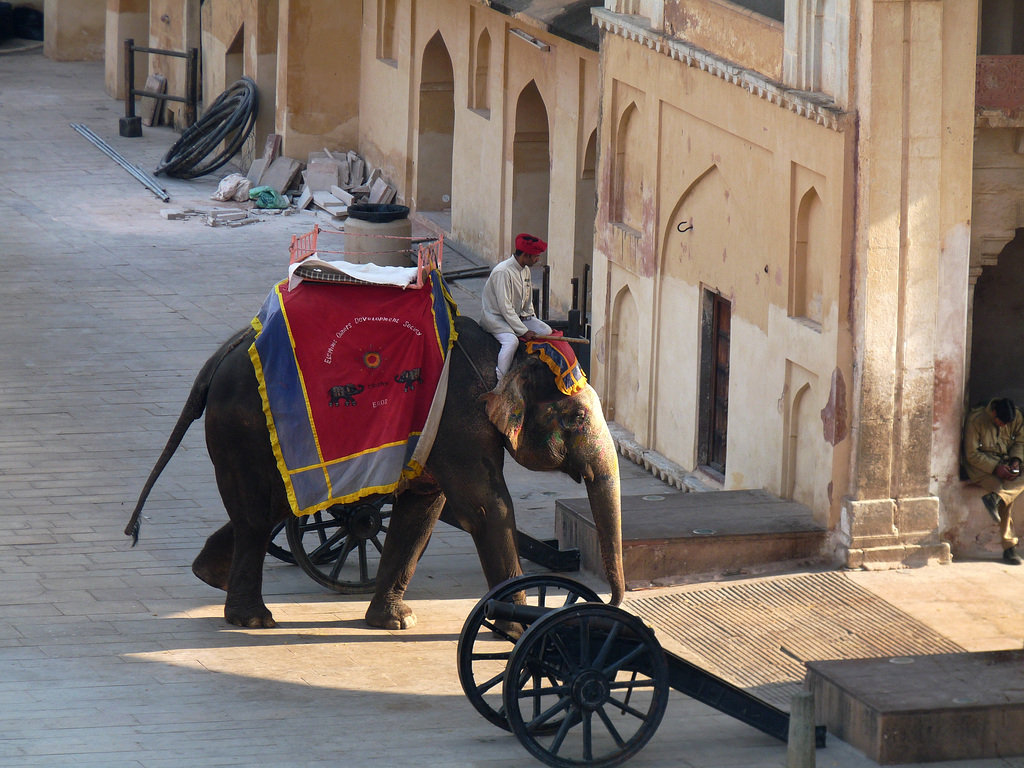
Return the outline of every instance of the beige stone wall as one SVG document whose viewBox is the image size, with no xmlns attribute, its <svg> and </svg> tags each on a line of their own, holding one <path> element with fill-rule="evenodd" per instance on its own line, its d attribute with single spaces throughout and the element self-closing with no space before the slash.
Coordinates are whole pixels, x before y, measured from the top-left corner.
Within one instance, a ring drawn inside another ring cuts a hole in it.
<svg viewBox="0 0 1024 768">
<path fill-rule="evenodd" d="M 304 161 L 311 150 L 330 149 L 356 149 L 359 140 L 360 32 L 363 26 L 361 4 L 353 2 L 337 3 L 330 0 L 279 0 L 276 102 L 276 129 L 283 136 L 284 150 L 287 155 Z"/>
<path fill-rule="evenodd" d="M 737 69 L 726 43 L 709 53 L 653 31 L 655 26 L 597 11 L 603 30 L 603 116 L 599 174 L 598 271 L 596 385 L 612 415 L 646 445 L 689 469 L 701 459 L 700 432 L 712 405 L 700 386 L 710 294 L 722 295 L 732 309 L 728 396 L 728 448 L 723 487 L 759 487 L 806 502 L 831 529 L 839 558 L 852 566 L 879 567 L 948 560 L 947 541 L 970 528 L 956 471 L 962 409 L 970 232 L 970 184 L 977 4 L 860 1 L 851 14 L 827 1 L 821 27 L 787 37 L 787 77 L 830 88 L 826 94 L 779 92 L 752 69 Z M 856 113 L 844 119 L 825 98 L 830 94 Z M 814 5 L 794 2 L 798 23 Z M 847 38 L 850 15 L 858 18 L 858 35 Z M 818 43 L 835 42 L 828 54 Z"/>
<path fill-rule="evenodd" d="M 185 53 L 190 48 L 198 48 L 200 44 L 200 0 L 149 0 L 149 47 Z M 186 88 L 186 63 L 184 58 L 150 54 L 148 64 L 148 72 L 162 75 L 167 78 L 166 92 L 178 96 L 184 96 Z M 179 127 L 183 125 L 183 104 L 179 102 L 165 102 L 163 121 Z M 147 45 L 141 39 L 138 44 Z M 141 54 L 136 61 L 141 61 Z"/>
<path fill-rule="evenodd" d="M 554 316 L 568 308 L 571 294 L 570 281 L 591 253 L 593 202 L 587 199 L 586 148 L 597 127 L 597 54 L 550 35 L 523 20 L 513 19 L 466 0 L 397 0 L 390 4 L 384 0 L 369 4 L 363 30 L 360 146 L 369 160 L 397 185 L 401 199 L 417 211 L 450 207 L 452 235 L 489 260 L 498 261 L 510 252 L 513 230 L 530 229 L 548 240 L 552 312 Z M 450 201 L 441 203 L 430 177 L 447 177 L 445 151 L 450 154 Z M 550 47 L 545 52 L 510 33 L 514 26 Z M 381 50 L 381 28 L 388 28 L 394 39 Z M 393 8 L 394 27 L 378 22 Z"/>
<path fill-rule="evenodd" d="M 850 380 L 850 369 L 839 369 L 838 349 L 846 321 L 842 275 L 850 236 L 844 225 L 849 136 L 762 100 L 727 80 L 658 53 L 618 35 L 606 34 L 602 40 L 603 108 L 595 293 L 594 379 L 610 415 L 643 443 L 690 470 L 697 464 L 702 310 L 705 292 L 722 294 L 732 305 L 727 464 L 724 488 L 761 488 L 805 502 L 822 522 L 835 522 L 846 467 L 834 457 L 844 441 L 846 398 L 835 392 Z M 818 275 L 809 285 L 795 280 L 796 269 Z"/>
<path fill-rule="evenodd" d="M 125 69 L 124 40 L 133 39 L 136 45 L 147 45 L 149 37 L 149 0 L 107 0 L 106 7 L 105 34 L 105 92 L 115 99 L 123 99 L 125 88 Z M 134 88 L 143 88 L 148 74 L 148 57 L 136 54 Z"/>
<path fill-rule="evenodd" d="M 1020 129 L 1012 127 L 1000 128 L 982 126 L 977 129 L 974 142 L 973 179 L 972 190 L 973 208 L 971 232 L 971 265 L 977 269 L 993 264 L 1002 249 L 1013 237 L 1016 229 L 1024 225 L 1024 150 L 1020 143 Z"/>
<path fill-rule="evenodd" d="M 275 132 L 276 105 L 278 25 L 279 8 L 277 0 L 207 0 L 202 7 L 203 90 L 206 106 L 211 105 L 216 98 L 245 75 L 256 82 L 259 98 L 259 107 L 251 141 L 243 151 L 242 165 L 247 166 L 249 162 L 261 153 L 267 135 Z"/>
<path fill-rule="evenodd" d="M 207 105 L 243 76 L 255 80 L 259 95 L 259 109 L 252 139 L 243 151 L 242 166 L 261 154 L 267 134 L 282 134 L 284 154 L 305 162 L 310 151 L 327 147 L 334 150 L 356 149 L 357 143 L 361 10 L 358 3 L 338 4 L 320 0 L 207 0 L 202 7 L 203 85 Z"/>
<path fill-rule="evenodd" d="M 44 0 L 41 9 L 44 14 L 44 55 L 53 60 L 71 61 L 82 60 L 103 60 L 104 54 L 106 16 L 106 0 Z"/>
</svg>

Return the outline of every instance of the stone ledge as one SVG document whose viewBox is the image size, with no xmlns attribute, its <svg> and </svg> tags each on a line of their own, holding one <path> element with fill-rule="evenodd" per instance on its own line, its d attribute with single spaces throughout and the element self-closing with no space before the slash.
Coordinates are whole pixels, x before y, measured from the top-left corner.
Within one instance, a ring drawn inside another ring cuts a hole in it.
<svg viewBox="0 0 1024 768">
<path fill-rule="evenodd" d="M 685 492 L 703 492 L 716 490 L 695 475 L 676 464 L 656 451 L 641 446 L 636 440 L 632 433 L 614 422 L 608 422 L 608 426 L 617 449 L 625 457 L 634 463 L 643 467 L 664 482 Z"/>
<path fill-rule="evenodd" d="M 893 570 L 908 567 L 915 567 L 935 564 L 944 565 L 952 562 L 949 544 L 944 542 L 937 544 L 918 545 L 912 544 L 902 544 L 865 548 L 852 548 L 847 550 L 845 566 L 849 568 L 861 568 L 867 570 Z"/>
<path fill-rule="evenodd" d="M 656 494 L 622 497 L 622 558 L 628 589 L 685 583 L 698 574 L 724 575 L 825 564 L 831 561 L 826 527 L 814 521 L 811 510 L 797 503 L 777 498 L 760 489 L 706 493 Z M 600 575 L 603 569 L 596 529 L 587 498 L 557 499 L 554 528 L 561 548 L 573 547 L 580 551 L 582 568 Z"/>
</svg>

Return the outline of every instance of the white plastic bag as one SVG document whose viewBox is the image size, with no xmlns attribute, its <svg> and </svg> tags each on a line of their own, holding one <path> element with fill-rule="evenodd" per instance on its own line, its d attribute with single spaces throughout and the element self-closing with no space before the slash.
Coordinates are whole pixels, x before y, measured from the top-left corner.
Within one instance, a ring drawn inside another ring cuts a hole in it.
<svg viewBox="0 0 1024 768">
<path fill-rule="evenodd" d="M 248 201 L 251 183 L 244 175 L 233 173 L 222 179 L 216 192 L 211 195 L 211 199 L 217 201 L 227 201 L 232 200 L 240 202 Z"/>
</svg>

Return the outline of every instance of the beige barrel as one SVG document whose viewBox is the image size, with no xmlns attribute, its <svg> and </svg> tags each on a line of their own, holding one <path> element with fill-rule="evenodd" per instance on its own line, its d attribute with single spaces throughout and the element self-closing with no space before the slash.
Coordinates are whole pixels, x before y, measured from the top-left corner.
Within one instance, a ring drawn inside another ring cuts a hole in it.
<svg viewBox="0 0 1024 768">
<path fill-rule="evenodd" d="M 378 206 L 387 209 L 400 209 L 393 211 L 352 211 L 357 206 L 350 206 L 349 215 L 345 223 L 345 260 L 354 263 L 371 263 L 381 266 L 415 266 L 411 242 L 412 224 L 407 216 L 408 208 L 401 206 Z M 359 207 L 368 209 L 372 206 L 365 205 Z M 393 216 L 401 217 L 387 220 Z"/>
</svg>

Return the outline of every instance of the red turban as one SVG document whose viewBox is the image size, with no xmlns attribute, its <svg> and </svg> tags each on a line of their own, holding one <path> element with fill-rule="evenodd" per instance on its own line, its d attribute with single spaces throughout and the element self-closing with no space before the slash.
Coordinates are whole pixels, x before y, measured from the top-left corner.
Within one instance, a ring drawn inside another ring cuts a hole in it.
<svg viewBox="0 0 1024 768">
<path fill-rule="evenodd" d="M 516 236 L 515 243 L 516 250 L 522 251 L 525 255 L 538 255 L 547 250 L 547 243 L 536 237 L 526 233 L 522 233 Z"/>
</svg>

